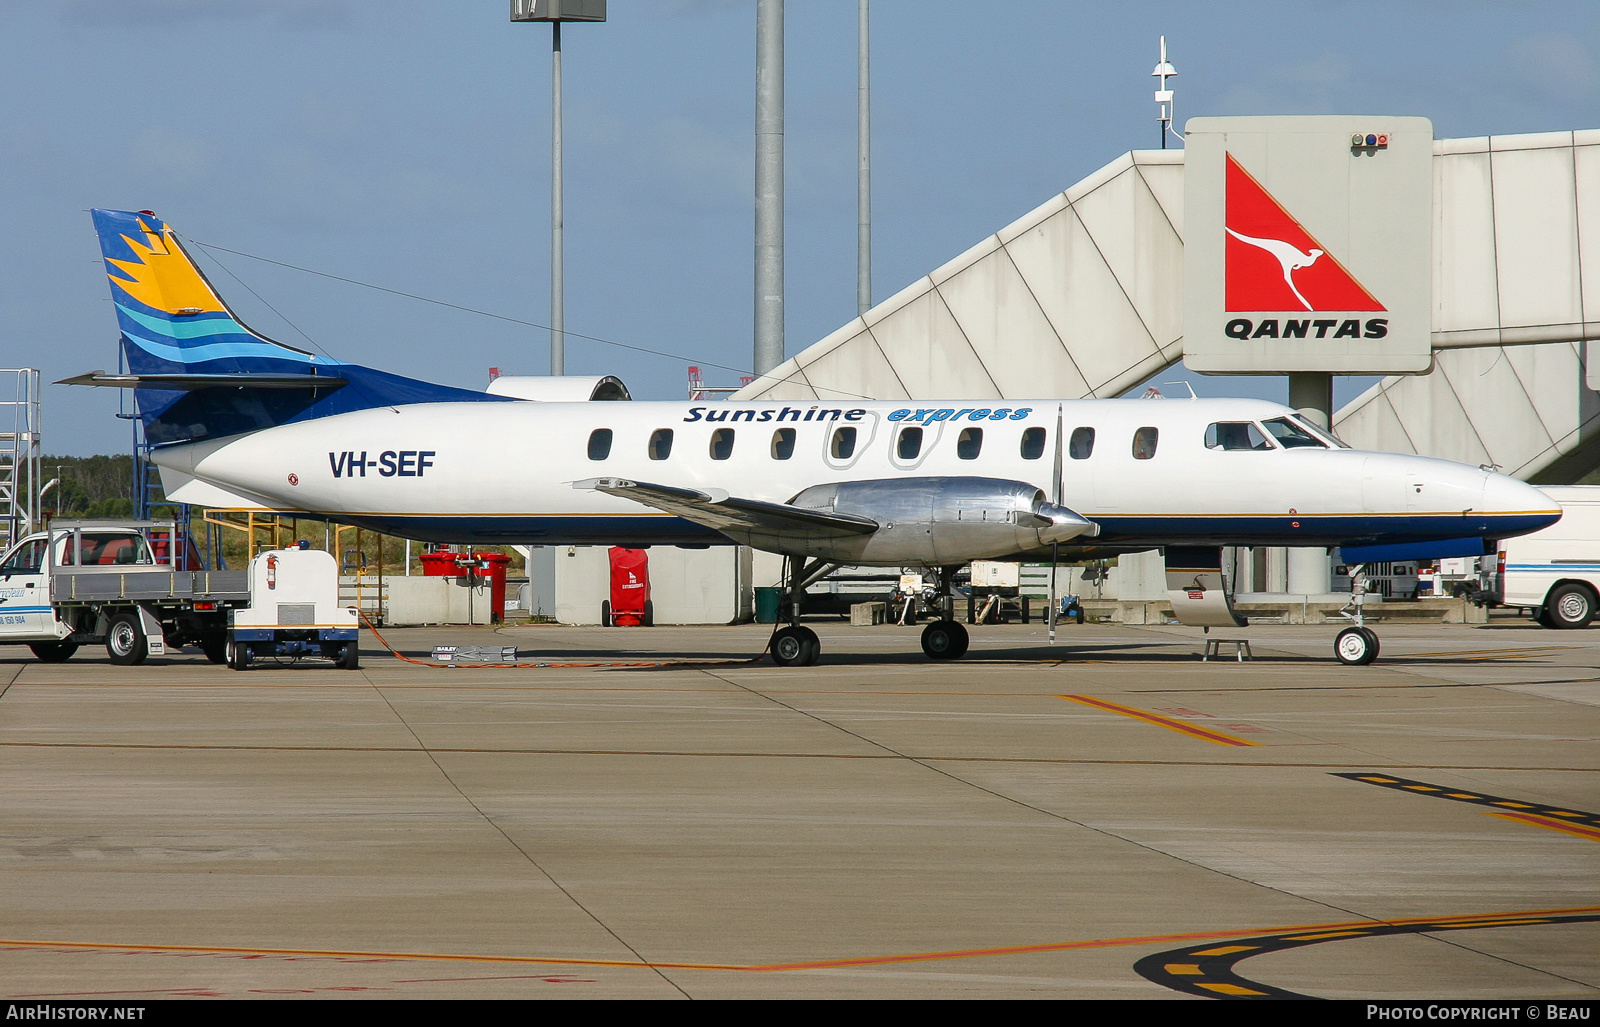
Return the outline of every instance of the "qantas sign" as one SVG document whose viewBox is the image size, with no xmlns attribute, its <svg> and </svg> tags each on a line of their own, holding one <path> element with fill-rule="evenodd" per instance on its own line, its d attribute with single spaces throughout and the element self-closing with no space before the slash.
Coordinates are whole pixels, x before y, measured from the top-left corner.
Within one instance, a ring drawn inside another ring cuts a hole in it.
<svg viewBox="0 0 1600 1027">
<path fill-rule="evenodd" d="M 1381 311 L 1386 310 L 1282 205 L 1228 154 L 1226 158 L 1226 218 L 1225 223 L 1226 309 L 1230 311 Z"/>
<path fill-rule="evenodd" d="M 1193 118 L 1185 150 L 1185 361 L 1191 369 L 1212 372 L 1274 372 L 1387 373 L 1426 370 L 1431 361 L 1432 128 L 1424 118 Z M 1383 120 L 1387 147 L 1354 146 L 1354 129 Z"/>
</svg>

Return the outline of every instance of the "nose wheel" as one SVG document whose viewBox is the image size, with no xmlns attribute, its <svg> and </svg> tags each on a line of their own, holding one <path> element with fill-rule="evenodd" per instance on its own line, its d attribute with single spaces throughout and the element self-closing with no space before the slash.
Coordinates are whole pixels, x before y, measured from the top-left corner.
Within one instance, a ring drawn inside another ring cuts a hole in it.
<svg viewBox="0 0 1600 1027">
<path fill-rule="evenodd" d="M 1371 630 L 1361 625 L 1344 629 L 1337 635 L 1335 646 L 1336 656 L 1340 662 L 1349 665 L 1366 665 L 1371 663 L 1377 658 L 1380 646 L 1378 636 Z"/>
</svg>

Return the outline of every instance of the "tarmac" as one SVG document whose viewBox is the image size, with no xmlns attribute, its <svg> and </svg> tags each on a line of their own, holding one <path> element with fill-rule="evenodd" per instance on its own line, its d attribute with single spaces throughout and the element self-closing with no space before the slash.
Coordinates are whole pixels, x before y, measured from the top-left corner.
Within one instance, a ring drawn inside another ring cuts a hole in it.
<svg viewBox="0 0 1600 1027">
<path fill-rule="evenodd" d="M 88 648 L 64 664 L 39 663 L 23 647 L 0 649 L 0 989 L 8 999 L 131 1002 L 174 997 L 578 998 L 1084 998 L 1597 999 L 1600 978 L 1600 630 L 1558 632 L 1497 618 L 1487 625 L 1384 626 L 1378 663 L 1348 668 L 1332 659 L 1333 626 L 1260 626 L 1226 634 L 1249 639 L 1254 658 L 1202 661 L 1198 628 L 1063 624 L 1052 647 L 1041 624 L 975 627 L 968 657 L 940 664 L 921 655 L 917 629 L 816 620 L 823 661 L 788 670 L 759 659 L 767 627 L 394 629 L 383 637 L 416 664 L 392 657 L 365 631 L 359 672 L 312 662 L 234 672 L 187 651 L 122 669 Z M 430 666 L 434 644 L 517 645 L 523 667 Z"/>
</svg>

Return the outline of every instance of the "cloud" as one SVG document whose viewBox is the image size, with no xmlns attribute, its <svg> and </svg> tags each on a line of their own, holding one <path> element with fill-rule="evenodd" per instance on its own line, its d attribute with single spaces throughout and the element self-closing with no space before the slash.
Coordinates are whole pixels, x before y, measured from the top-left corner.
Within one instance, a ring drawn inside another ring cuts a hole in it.
<svg viewBox="0 0 1600 1027">
<path fill-rule="evenodd" d="M 1532 85 L 1558 99 L 1569 99 L 1579 96 L 1592 96 L 1600 87 L 1600 68 L 1579 39 L 1557 32 L 1526 37 L 1515 42 L 1509 47 L 1508 54 L 1520 74 Z"/>
<path fill-rule="evenodd" d="M 111 4 L 90 0 L 74 0 L 58 9 L 61 19 L 75 23 L 109 24 L 132 28 L 150 28 L 207 22 L 233 22 L 266 18 L 286 27 L 321 29 L 348 29 L 361 20 L 361 8 L 373 6 L 354 0 L 262 0 L 256 3 L 237 0 L 119 0 Z"/>
</svg>

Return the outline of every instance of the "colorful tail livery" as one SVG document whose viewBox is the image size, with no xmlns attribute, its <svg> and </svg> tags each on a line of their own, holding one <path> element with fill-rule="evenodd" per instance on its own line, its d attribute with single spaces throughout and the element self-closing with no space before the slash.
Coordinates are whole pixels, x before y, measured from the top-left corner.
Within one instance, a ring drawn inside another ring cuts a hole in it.
<svg viewBox="0 0 1600 1027">
<path fill-rule="evenodd" d="M 165 222 L 150 212 L 93 211 L 121 333 L 120 343 L 127 374 L 93 373 L 66 380 L 70 383 L 134 388 L 137 408 L 150 442 L 165 443 L 234 435 L 287 423 L 367 408 L 442 401 L 501 401 L 501 397 L 411 379 L 286 346 L 249 329 L 231 312 Z"/>
</svg>

